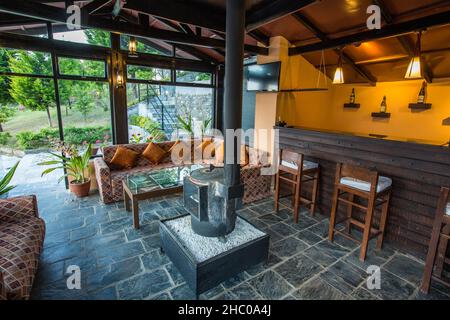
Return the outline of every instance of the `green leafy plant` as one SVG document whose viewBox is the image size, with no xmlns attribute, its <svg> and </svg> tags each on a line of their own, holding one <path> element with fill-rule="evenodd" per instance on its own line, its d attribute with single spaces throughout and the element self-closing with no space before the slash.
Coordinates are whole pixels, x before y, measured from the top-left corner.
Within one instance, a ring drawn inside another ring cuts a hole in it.
<svg viewBox="0 0 450 320">
<path fill-rule="evenodd" d="M 179 123 L 179 127 L 187 133 L 191 135 L 194 133 L 193 122 L 192 115 L 189 113 L 186 118 L 184 118 L 179 115 L 177 115 L 177 118 Z"/>
<path fill-rule="evenodd" d="M 202 136 L 205 135 L 206 130 L 209 128 L 210 124 L 211 124 L 212 118 L 209 118 L 202 121 L 201 129 L 201 132 Z"/>
<path fill-rule="evenodd" d="M 20 161 L 18 161 L 6 174 L 0 181 L 0 196 L 5 194 L 7 193 L 16 187 L 17 186 L 9 186 L 9 184 L 11 181 L 19 164 Z"/>
<path fill-rule="evenodd" d="M 143 137 L 142 135 L 138 133 L 139 134 L 132 134 L 131 139 L 130 137 L 130 142 L 134 144 L 138 144 L 143 142 Z"/>
<path fill-rule="evenodd" d="M 100 140 L 105 140 L 106 135 L 110 141 L 109 131 L 110 133 L 110 128 L 106 126 L 96 126 L 94 127 L 88 127 L 80 128 L 72 127 L 64 128 L 64 138 L 67 143 L 71 144 L 82 145 L 84 142 L 93 144 Z M 18 147 L 25 150 L 30 149 L 43 148 L 51 146 L 51 140 L 59 138 L 59 133 L 58 129 L 44 128 L 38 132 L 26 131 L 19 132 L 16 136 Z"/>
<path fill-rule="evenodd" d="M 75 146 L 67 144 L 63 142 L 57 142 L 55 146 L 55 150 L 61 151 L 62 154 L 58 154 L 53 152 L 48 152 L 55 158 L 51 160 L 38 163 L 38 165 L 45 166 L 53 166 L 44 170 L 41 175 L 42 176 L 46 175 L 58 169 L 65 169 L 67 173 L 59 178 L 58 182 L 62 181 L 66 177 L 73 177 L 73 183 L 80 184 L 85 183 L 89 181 L 89 176 L 86 176 L 86 171 L 89 167 L 89 162 L 92 152 L 92 146 L 90 143 L 84 152 L 80 154 Z"/>
<path fill-rule="evenodd" d="M 8 132 L 0 132 L 0 145 L 7 145 L 8 142 L 11 137 L 12 137 L 10 133 Z"/>
<path fill-rule="evenodd" d="M 143 129 L 149 133 L 149 137 L 147 138 L 147 142 L 157 142 L 162 141 L 166 139 L 166 136 L 164 132 L 160 129 L 159 124 L 155 121 L 149 118 L 142 116 L 134 115 L 130 117 L 130 124 L 136 126 L 137 126 Z M 137 143 L 143 142 L 143 137 L 141 137 L 141 138 L 138 142 L 134 141 L 134 138 L 132 137 L 130 142 Z"/>
</svg>

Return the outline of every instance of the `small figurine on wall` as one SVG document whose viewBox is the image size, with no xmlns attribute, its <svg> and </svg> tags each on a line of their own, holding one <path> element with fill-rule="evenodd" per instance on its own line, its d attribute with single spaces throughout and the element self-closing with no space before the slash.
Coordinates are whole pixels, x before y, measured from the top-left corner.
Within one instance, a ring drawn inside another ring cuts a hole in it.
<svg viewBox="0 0 450 320">
<path fill-rule="evenodd" d="M 426 102 L 427 89 L 427 85 L 426 81 L 423 81 L 421 90 L 420 91 L 418 98 L 418 104 L 425 104 Z"/>
<path fill-rule="evenodd" d="M 387 109 L 387 99 L 385 95 L 383 98 L 383 100 L 380 107 L 380 113 L 386 113 Z"/>
<path fill-rule="evenodd" d="M 278 119 L 275 124 L 276 126 L 281 127 L 286 127 L 287 123 L 285 121 L 281 120 L 281 117 L 278 117 Z"/>
<path fill-rule="evenodd" d="M 350 96 L 350 104 L 355 104 L 356 100 L 355 88 L 352 88 L 352 92 Z"/>
</svg>

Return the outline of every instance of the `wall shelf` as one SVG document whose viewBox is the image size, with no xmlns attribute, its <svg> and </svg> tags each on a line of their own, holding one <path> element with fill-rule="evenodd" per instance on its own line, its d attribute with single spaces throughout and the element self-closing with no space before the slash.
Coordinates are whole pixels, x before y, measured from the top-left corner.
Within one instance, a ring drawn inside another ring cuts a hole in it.
<svg viewBox="0 0 450 320">
<path fill-rule="evenodd" d="M 412 103 L 408 105 L 411 110 L 427 110 L 431 109 L 432 105 L 431 103 Z"/>
<path fill-rule="evenodd" d="M 360 104 L 350 103 L 345 103 L 344 106 L 344 108 L 355 109 L 356 109 L 360 108 Z"/>
<path fill-rule="evenodd" d="M 283 89 L 278 92 L 284 93 L 289 92 L 307 92 L 324 91 L 328 91 L 328 88 L 300 88 L 296 89 Z"/>
<path fill-rule="evenodd" d="M 374 112 L 373 114 L 372 112 L 372 117 L 375 118 L 390 118 L 391 116 L 391 114 L 390 113 L 382 112 Z"/>
</svg>

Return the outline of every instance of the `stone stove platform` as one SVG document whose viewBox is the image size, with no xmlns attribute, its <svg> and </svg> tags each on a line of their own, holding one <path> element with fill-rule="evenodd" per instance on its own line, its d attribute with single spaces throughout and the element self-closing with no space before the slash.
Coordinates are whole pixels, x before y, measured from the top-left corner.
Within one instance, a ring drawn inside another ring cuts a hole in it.
<svg viewBox="0 0 450 320">
<path fill-rule="evenodd" d="M 269 235 L 261 231 L 242 218 L 238 216 L 235 230 L 225 237 L 218 238 L 212 237 L 204 237 L 197 234 L 191 229 L 191 215 L 184 215 L 178 217 L 162 220 L 160 224 L 161 247 L 183 276 L 190 288 L 198 295 L 216 286 L 222 282 L 257 264 L 267 261 L 269 248 Z"/>
</svg>

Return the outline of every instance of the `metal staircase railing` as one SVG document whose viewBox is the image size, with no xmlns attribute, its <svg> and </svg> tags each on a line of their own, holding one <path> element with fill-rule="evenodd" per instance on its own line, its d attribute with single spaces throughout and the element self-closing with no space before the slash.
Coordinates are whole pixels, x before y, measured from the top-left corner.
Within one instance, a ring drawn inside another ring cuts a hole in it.
<svg viewBox="0 0 450 320">
<path fill-rule="evenodd" d="M 147 96 L 147 100 L 151 105 L 156 114 L 156 115 L 160 116 L 161 124 L 161 130 L 171 133 L 176 129 L 177 125 L 177 121 L 176 117 L 174 117 L 173 113 L 168 110 L 167 106 L 163 103 L 155 89 L 151 84 L 149 87 L 152 94 L 152 97 Z"/>
</svg>

